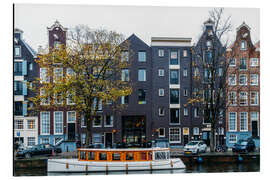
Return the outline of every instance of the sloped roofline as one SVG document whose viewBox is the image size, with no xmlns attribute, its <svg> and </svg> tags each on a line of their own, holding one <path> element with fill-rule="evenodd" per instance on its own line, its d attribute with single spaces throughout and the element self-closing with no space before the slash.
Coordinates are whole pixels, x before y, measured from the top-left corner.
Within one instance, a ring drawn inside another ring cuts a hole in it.
<svg viewBox="0 0 270 180">
<path fill-rule="evenodd" d="M 243 23 L 238 27 L 235 29 L 238 31 L 243 27 L 245 27 L 250 31 L 251 28 L 243 21 Z"/>
<path fill-rule="evenodd" d="M 54 24 L 50 27 L 46 27 L 48 28 L 46 29 L 50 31 L 54 29 L 53 28 L 57 27 L 62 29 L 63 31 L 67 31 L 68 29 L 69 28 L 64 28 L 59 22 L 57 19 Z"/>
</svg>

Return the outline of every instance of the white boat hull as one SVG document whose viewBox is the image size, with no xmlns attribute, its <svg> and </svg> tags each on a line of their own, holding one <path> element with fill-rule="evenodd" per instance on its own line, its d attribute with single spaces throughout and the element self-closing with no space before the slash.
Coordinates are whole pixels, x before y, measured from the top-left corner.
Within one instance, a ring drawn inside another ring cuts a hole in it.
<svg viewBox="0 0 270 180">
<path fill-rule="evenodd" d="M 78 159 L 48 159 L 47 166 L 47 171 L 50 172 L 98 172 L 119 171 L 125 171 L 152 170 L 158 170 L 179 169 L 183 169 L 186 167 L 185 166 L 181 159 L 177 158 L 173 159 L 161 160 L 146 161 L 126 162 L 112 162 L 82 161 L 78 161 Z"/>
</svg>

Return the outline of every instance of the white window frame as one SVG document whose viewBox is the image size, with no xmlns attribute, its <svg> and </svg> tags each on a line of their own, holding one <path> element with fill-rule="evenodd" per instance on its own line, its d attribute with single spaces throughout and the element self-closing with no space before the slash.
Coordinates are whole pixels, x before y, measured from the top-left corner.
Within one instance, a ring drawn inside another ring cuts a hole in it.
<svg viewBox="0 0 270 180">
<path fill-rule="evenodd" d="M 188 71 L 185 67 L 185 69 L 183 69 L 183 77 L 188 77 Z"/>
<path fill-rule="evenodd" d="M 243 40 L 240 42 L 240 50 L 246 50 L 247 48 L 247 42 Z M 243 44 L 244 42 L 244 46 L 243 48 Z"/>
<path fill-rule="evenodd" d="M 34 137 L 27 137 L 27 146 L 34 146 L 36 143 L 36 138 Z M 31 145 L 31 143 L 32 143 L 32 144 Z"/>
<path fill-rule="evenodd" d="M 143 51 L 138 51 L 138 62 L 146 62 L 147 61 L 146 57 L 147 59 L 146 52 L 147 51 L 141 50 Z M 141 61 L 140 57 L 144 57 L 143 61 L 142 59 Z M 140 56 L 140 54 L 144 54 L 144 56 Z"/>
<path fill-rule="evenodd" d="M 250 65 L 251 67 L 255 67 L 259 66 L 259 64 L 258 60 L 259 62 L 258 58 L 250 58 Z M 256 63 L 254 63 L 255 60 Z"/>
<path fill-rule="evenodd" d="M 247 85 L 247 80 L 248 82 L 247 77 L 247 75 L 245 74 L 240 74 L 239 77 L 239 85 L 243 85 L 241 86 L 246 85 Z M 243 83 L 241 83 L 241 80 L 244 76 L 245 82 Z"/>
<path fill-rule="evenodd" d="M 32 130 L 34 130 L 36 127 L 36 121 L 33 119 L 27 119 L 27 129 Z M 33 128 L 30 128 L 30 122 L 33 122 Z"/>
<path fill-rule="evenodd" d="M 43 135 L 49 135 L 50 133 L 50 112 L 48 111 L 41 111 L 40 114 L 40 134 Z M 43 127 L 44 127 L 43 124 L 45 124 L 45 123 L 41 123 L 43 122 L 42 115 L 44 113 L 46 113 L 48 116 L 48 120 L 45 121 L 48 121 L 46 124 L 49 124 L 45 126 L 48 126 L 48 129 L 45 131 L 47 132 L 44 132 Z M 47 131 L 48 130 L 48 133 Z"/>
<path fill-rule="evenodd" d="M 229 85 L 233 86 L 237 85 L 237 81 L 236 74 L 233 74 L 229 75 L 228 79 Z M 234 84 L 232 80 L 232 79 L 234 78 Z"/>
<path fill-rule="evenodd" d="M 188 57 L 188 53 L 187 50 L 183 50 L 183 57 Z"/>
<path fill-rule="evenodd" d="M 181 143 L 181 128 L 176 127 L 172 127 L 170 128 L 169 129 L 169 142 L 172 143 Z M 171 140 L 171 136 L 173 135 L 174 136 L 179 136 L 179 140 L 178 141 L 174 140 Z M 178 129 L 179 130 L 179 134 L 171 134 L 172 129 L 173 130 L 175 130 Z"/>
<path fill-rule="evenodd" d="M 40 140 L 40 144 L 45 144 L 50 143 L 50 138 L 48 137 L 42 137 Z M 46 142 L 43 141 L 47 140 L 46 141 Z"/>
<path fill-rule="evenodd" d="M 236 132 L 237 130 L 237 112 L 229 112 L 228 121 L 228 131 L 231 132 Z M 229 129 L 231 128 L 230 124 L 231 126 L 230 116 L 231 118 L 231 113 L 234 113 L 235 115 L 235 123 L 234 127 L 236 128 L 233 129 Z"/>
<path fill-rule="evenodd" d="M 236 106 L 237 104 L 237 95 L 236 91 L 233 91 L 229 92 L 229 105 L 232 106 Z M 235 94 L 233 95 L 234 99 L 235 100 L 232 100 L 236 102 L 232 104 L 232 102 L 230 102 L 231 98 L 231 94 Z"/>
<path fill-rule="evenodd" d="M 76 111 L 69 111 L 65 112 L 67 113 L 67 123 L 75 123 L 76 121 Z M 71 121 L 70 122 L 69 117 L 71 113 L 75 113 L 74 114 L 75 119 Z"/>
<path fill-rule="evenodd" d="M 248 131 L 248 112 L 239 112 L 239 128 L 241 132 L 244 132 Z M 242 122 L 243 119 L 241 118 L 243 117 L 242 114 L 246 114 L 246 119 L 243 120 L 245 121 L 244 124 L 245 125 L 244 129 L 240 128 L 243 127 L 240 125 L 243 125 Z"/>
<path fill-rule="evenodd" d="M 81 124 L 81 128 L 86 128 L 87 127 L 86 124 L 86 120 L 84 114 L 81 114 L 80 118 Z"/>
<path fill-rule="evenodd" d="M 166 132 L 165 134 L 165 128 L 159 128 L 158 135 L 160 137 L 165 137 Z M 160 129 L 163 129 L 164 134 L 162 136 L 160 133 Z"/>
<path fill-rule="evenodd" d="M 50 97 L 46 97 L 48 98 L 41 98 L 40 101 L 40 105 L 49 105 L 50 103 Z M 42 89 L 41 87 L 40 92 L 40 96 L 42 96 L 46 94 L 45 89 Z"/>
<path fill-rule="evenodd" d="M 198 110 L 198 108 L 196 106 L 194 109 L 194 117 L 197 118 L 199 117 Z"/>
<path fill-rule="evenodd" d="M 63 133 L 63 111 L 54 111 L 54 134 L 57 135 L 62 135 Z M 56 117 L 56 116 L 56 113 L 60 113 L 62 118 L 61 119 L 58 123 Z M 62 132 L 56 132 L 57 128 L 56 130 L 57 124 L 61 124 L 61 130 L 60 131 Z"/>
<path fill-rule="evenodd" d="M 15 50 L 14 53 L 14 57 L 21 57 L 21 46 L 14 46 Z M 16 49 L 20 50 L 19 51 L 19 54 L 16 54 Z"/>
<path fill-rule="evenodd" d="M 165 55 L 164 50 L 165 49 L 158 49 L 158 56 L 160 57 L 164 57 L 164 53 Z"/>
<path fill-rule="evenodd" d="M 114 117 L 113 115 L 104 115 L 104 127 L 113 127 L 113 123 Z M 110 116 L 110 120 L 111 124 L 109 125 L 106 124 L 106 120 L 107 116 Z"/>
<path fill-rule="evenodd" d="M 143 82 L 147 81 L 146 80 L 146 69 L 138 69 L 138 81 Z M 140 74 L 143 75 L 143 77 L 141 80 L 140 78 Z M 141 73 L 142 73 L 143 74 L 141 74 Z"/>
<path fill-rule="evenodd" d="M 199 127 L 194 127 L 193 130 L 193 135 L 199 135 Z M 197 132 L 195 130 L 196 128 Z"/>
<path fill-rule="evenodd" d="M 258 81 L 259 77 L 258 74 L 250 74 L 250 85 L 253 86 L 257 86 L 258 85 Z M 256 83 L 252 83 L 252 79 L 255 77 L 256 77 L 255 80 L 256 78 Z"/>
<path fill-rule="evenodd" d="M 184 116 L 188 116 L 188 108 L 184 107 L 183 112 Z"/>
<path fill-rule="evenodd" d="M 33 69 L 33 63 L 29 63 L 29 70 L 32 71 Z"/>
<path fill-rule="evenodd" d="M 129 60 L 129 52 L 127 51 L 122 51 L 121 54 L 121 62 L 128 62 Z"/>
<path fill-rule="evenodd" d="M 160 88 L 159 91 L 159 96 L 162 97 L 165 95 L 165 90 L 162 88 Z"/>
<path fill-rule="evenodd" d="M 165 116 L 165 108 L 163 107 L 159 107 L 159 116 Z M 163 109 L 163 113 L 161 113 L 162 111 L 161 110 Z"/>
<path fill-rule="evenodd" d="M 24 129 L 24 120 L 22 119 L 16 119 L 14 125 L 14 129 L 19 129 L 20 130 Z M 19 124 L 21 127 L 22 128 L 19 128 Z M 18 123 L 18 122 L 22 122 L 23 123 Z"/>
<path fill-rule="evenodd" d="M 61 81 L 63 78 L 63 68 L 56 67 L 58 68 L 54 68 L 54 74 L 53 79 L 54 83 Z"/>
<path fill-rule="evenodd" d="M 122 69 L 121 72 L 121 80 L 126 82 L 130 81 L 130 73 L 129 69 Z"/>
<path fill-rule="evenodd" d="M 239 61 L 239 70 L 242 71 L 247 71 L 248 69 L 248 59 L 246 58 L 241 58 Z M 246 62 L 245 63 L 246 69 L 241 69 L 241 62 L 242 60 Z"/>
<path fill-rule="evenodd" d="M 239 92 L 239 105 L 242 106 L 248 106 L 248 92 L 244 91 L 240 91 L 242 92 Z M 245 104 L 241 104 L 241 100 L 243 99 L 241 95 L 243 93 L 245 93 L 246 94 L 244 100 L 245 98 L 246 102 Z"/>
<path fill-rule="evenodd" d="M 73 102 L 71 98 L 72 98 L 72 94 L 68 92 L 67 93 L 66 101 L 67 105 L 73 105 L 76 103 L 74 102 Z"/>
<path fill-rule="evenodd" d="M 188 89 L 184 89 L 184 93 L 183 93 L 186 98 L 188 95 Z"/>
<path fill-rule="evenodd" d="M 229 134 L 229 143 L 237 143 L 237 135 L 235 134 Z M 231 141 L 231 136 L 235 136 L 235 141 Z"/>
<path fill-rule="evenodd" d="M 47 83 L 51 80 L 50 79 L 48 75 L 48 69 L 46 68 L 40 68 L 40 82 L 43 83 Z"/>
<path fill-rule="evenodd" d="M 164 69 L 158 69 L 158 75 L 159 77 L 163 77 L 165 73 L 164 74 Z"/>
<path fill-rule="evenodd" d="M 92 122 L 92 127 L 102 127 L 102 116 L 101 115 L 97 115 L 96 117 L 95 116 Z M 100 125 L 95 125 L 95 119 L 97 117 L 100 117 Z"/>
<path fill-rule="evenodd" d="M 259 92 L 257 91 L 251 91 L 250 94 L 250 105 L 253 106 L 258 106 L 259 104 Z M 256 94 L 255 98 L 257 99 L 257 103 L 255 104 L 252 103 L 252 93 L 255 93 Z"/>
<path fill-rule="evenodd" d="M 236 65 L 236 58 L 231 58 L 233 59 L 229 60 L 229 66 L 231 67 L 235 67 Z M 233 64 L 231 63 L 234 62 Z"/>
</svg>

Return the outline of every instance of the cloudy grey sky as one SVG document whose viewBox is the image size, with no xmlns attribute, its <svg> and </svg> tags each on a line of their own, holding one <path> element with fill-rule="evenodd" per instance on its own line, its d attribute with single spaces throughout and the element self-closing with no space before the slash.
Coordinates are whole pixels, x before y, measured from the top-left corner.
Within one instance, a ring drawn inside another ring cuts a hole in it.
<svg viewBox="0 0 270 180">
<path fill-rule="evenodd" d="M 24 38 L 36 51 L 39 45 L 44 46 L 48 43 L 47 28 L 54 23 L 56 19 L 65 27 L 70 28 L 80 24 L 85 24 L 92 28 L 104 28 L 122 33 L 127 37 L 134 33 L 148 44 L 150 45 L 151 37 L 156 36 L 191 37 L 195 42 L 200 35 L 202 24 L 208 17 L 208 12 L 213 8 L 183 7 L 166 7 L 144 6 L 104 6 L 82 5 L 58 5 L 26 4 L 15 4 L 15 27 L 22 29 L 24 32 Z M 232 18 L 233 31 L 229 34 L 232 41 L 235 36 L 235 30 L 244 20 L 251 28 L 251 32 L 253 43 L 260 39 L 259 9 L 249 8 L 225 8 L 225 16 L 231 16 Z"/>
</svg>

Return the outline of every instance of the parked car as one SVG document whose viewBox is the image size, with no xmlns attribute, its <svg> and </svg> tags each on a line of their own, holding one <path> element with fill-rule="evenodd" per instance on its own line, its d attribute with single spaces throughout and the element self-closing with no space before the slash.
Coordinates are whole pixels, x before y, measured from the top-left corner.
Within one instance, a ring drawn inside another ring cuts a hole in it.
<svg viewBox="0 0 270 180">
<path fill-rule="evenodd" d="M 60 147 L 56 147 L 50 144 L 38 144 L 40 145 L 36 145 L 30 148 L 25 149 L 23 150 L 19 150 L 16 155 L 17 158 L 22 157 L 29 158 L 33 156 L 44 155 L 52 155 L 54 151 L 54 153 L 61 153 L 62 151 Z"/>
<path fill-rule="evenodd" d="M 187 154 L 198 154 L 200 152 L 206 152 L 207 148 L 207 146 L 204 141 L 192 141 L 190 142 L 184 146 L 184 153 Z"/>
<path fill-rule="evenodd" d="M 254 141 L 252 139 L 248 139 L 246 140 L 240 140 L 238 143 L 234 144 L 233 148 L 232 149 L 233 152 L 251 152 L 255 151 L 255 147 L 256 149 Z"/>
<path fill-rule="evenodd" d="M 228 149 L 226 145 L 216 145 L 215 152 L 226 152 Z"/>
</svg>

